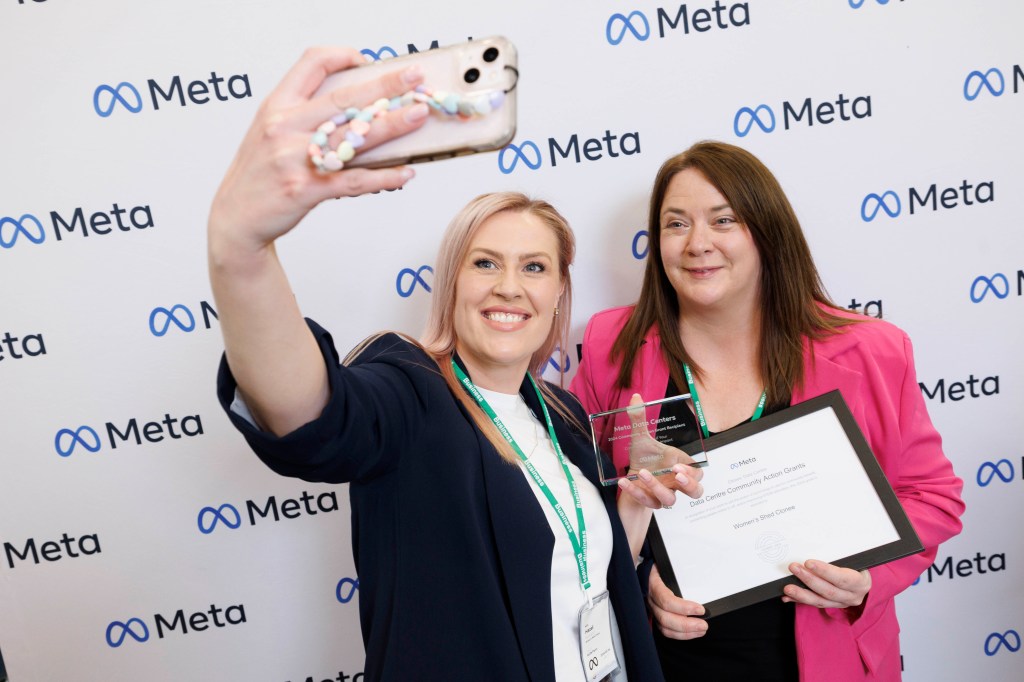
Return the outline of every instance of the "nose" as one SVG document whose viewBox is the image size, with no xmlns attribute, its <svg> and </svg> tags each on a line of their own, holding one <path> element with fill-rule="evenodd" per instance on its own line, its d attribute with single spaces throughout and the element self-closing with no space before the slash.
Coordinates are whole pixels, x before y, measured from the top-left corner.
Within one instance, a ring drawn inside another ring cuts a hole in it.
<svg viewBox="0 0 1024 682">
<path fill-rule="evenodd" d="M 689 255 L 698 256 L 709 252 L 713 249 L 712 236 L 712 232 L 709 226 L 699 222 L 691 227 L 686 244 L 686 250 Z"/>
<path fill-rule="evenodd" d="M 522 288 L 518 272 L 511 268 L 507 268 L 502 271 L 497 280 L 493 290 L 496 295 L 507 300 L 511 300 L 517 297 L 521 294 Z"/>
</svg>

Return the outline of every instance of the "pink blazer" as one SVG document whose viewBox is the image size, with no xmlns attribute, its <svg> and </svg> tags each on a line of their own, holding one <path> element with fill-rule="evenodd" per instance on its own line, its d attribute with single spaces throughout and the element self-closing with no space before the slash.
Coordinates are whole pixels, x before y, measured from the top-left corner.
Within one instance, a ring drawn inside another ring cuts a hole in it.
<svg viewBox="0 0 1024 682">
<path fill-rule="evenodd" d="M 941 439 L 929 418 L 916 377 L 910 340 L 903 331 L 886 322 L 873 320 L 848 327 L 842 333 L 811 344 L 805 353 L 805 383 L 791 398 L 794 404 L 839 388 L 926 549 L 921 553 L 871 569 L 872 587 L 860 613 L 798 605 L 794 622 L 800 680 L 900 680 L 899 630 L 893 597 L 910 585 L 935 559 L 938 545 L 961 531 L 962 485 L 941 449 Z M 670 373 L 660 349 L 660 336 L 655 328 L 648 332 L 635 364 L 630 387 L 619 389 L 615 384 L 618 367 L 608 359 L 611 346 L 632 310 L 631 305 L 597 313 L 586 326 L 581 363 L 570 387 L 590 413 L 626 406 L 634 391 L 648 400 L 664 397 Z"/>
</svg>

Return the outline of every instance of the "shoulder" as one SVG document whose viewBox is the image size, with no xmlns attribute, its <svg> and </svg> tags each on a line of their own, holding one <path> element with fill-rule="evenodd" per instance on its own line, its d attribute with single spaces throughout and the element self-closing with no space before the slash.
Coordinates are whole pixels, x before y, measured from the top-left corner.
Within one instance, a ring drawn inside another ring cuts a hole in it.
<svg viewBox="0 0 1024 682">
<path fill-rule="evenodd" d="M 902 329 L 887 321 L 855 314 L 848 311 L 828 308 L 829 312 L 846 319 L 857 320 L 854 324 L 847 325 L 837 333 L 812 342 L 816 353 L 831 358 L 836 358 L 853 353 L 865 356 L 871 356 L 875 361 L 894 360 L 905 360 L 909 343 L 909 336 Z"/>
<path fill-rule="evenodd" d="M 347 356 L 346 363 L 354 366 L 368 363 L 381 362 L 393 364 L 411 361 L 421 362 L 426 361 L 432 365 L 436 365 L 421 346 L 409 337 L 393 332 L 380 332 L 364 339 Z"/>
<path fill-rule="evenodd" d="M 607 309 L 594 314 L 590 319 L 587 325 L 586 335 L 587 341 L 598 342 L 602 341 L 613 342 L 631 316 L 635 306 L 630 305 Z"/>
</svg>

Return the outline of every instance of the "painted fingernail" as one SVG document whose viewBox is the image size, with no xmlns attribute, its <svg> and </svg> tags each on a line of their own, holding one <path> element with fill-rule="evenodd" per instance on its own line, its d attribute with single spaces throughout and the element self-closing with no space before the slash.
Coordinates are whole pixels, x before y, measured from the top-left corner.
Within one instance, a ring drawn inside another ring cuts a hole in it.
<svg viewBox="0 0 1024 682">
<path fill-rule="evenodd" d="M 429 113 L 429 107 L 423 103 L 418 103 L 407 109 L 404 115 L 404 120 L 409 123 L 417 122 L 425 118 Z"/>
<path fill-rule="evenodd" d="M 421 81 L 423 77 L 423 72 L 421 66 L 415 65 L 404 70 L 401 75 L 402 81 L 407 85 L 415 84 Z"/>
</svg>

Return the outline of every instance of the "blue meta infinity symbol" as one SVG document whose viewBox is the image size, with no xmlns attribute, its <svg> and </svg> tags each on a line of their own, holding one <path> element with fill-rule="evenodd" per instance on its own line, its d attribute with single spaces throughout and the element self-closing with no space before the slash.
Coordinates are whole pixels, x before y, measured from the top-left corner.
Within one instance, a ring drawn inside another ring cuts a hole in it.
<svg viewBox="0 0 1024 682">
<path fill-rule="evenodd" d="M 340 580 L 336 588 L 336 597 L 339 602 L 343 604 L 349 603 L 356 595 L 359 585 L 359 580 L 347 577 Z"/>
<path fill-rule="evenodd" d="M 499 170 L 506 175 L 512 173 L 521 159 L 530 170 L 537 170 L 542 164 L 542 156 L 539 148 L 532 140 L 526 140 L 518 145 L 511 143 L 504 148 L 499 153 L 498 160 Z M 513 156 L 510 163 L 506 163 L 505 159 L 510 152 Z M 529 150 L 532 150 L 532 159 L 525 153 Z"/>
<path fill-rule="evenodd" d="M 862 202 L 861 209 L 861 217 L 864 222 L 872 222 L 880 210 L 884 211 L 890 218 L 894 218 L 900 215 L 901 211 L 901 201 L 898 195 L 892 190 L 887 190 L 883 194 L 869 193 Z M 895 206 L 890 208 L 890 203 Z M 887 201 L 890 197 L 892 201 Z"/>
<path fill-rule="evenodd" d="M 201 509 L 198 515 L 197 524 L 200 532 L 204 534 L 210 534 L 216 527 L 218 522 L 222 522 L 228 527 L 235 530 L 241 526 L 241 517 L 238 511 L 233 505 L 225 503 L 216 508 L 208 506 Z M 229 518 L 228 513 L 233 514 L 233 519 Z M 206 521 L 211 517 L 213 518 L 207 524 Z"/>
<path fill-rule="evenodd" d="M 642 260 L 646 258 L 649 252 L 649 232 L 646 230 L 640 230 L 634 235 L 631 248 L 633 257 L 638 260 Z"/>
<path fill-rule="evenodd" d="M 142 99 L 138 91 L 131 83 L 123 82 L 114 87 L 104 84 L 98 86 L 94 92 L 93 105 L 96 112 L 100 117 L 109 117 L 114 110 L 115 106 L 119 102 L 132 113 L 137 113 L 141 111 L 143 106 Z M 110 98 L 107 106 L 101 106 L 100 101 L 101 94 L 109 94 Z M 130 102 L 121 94 L 124 90 L 134 95 L 134 104 Z"/>
<path fill-rule="evenodd" d="M 866 0 L 848 0 L 850 7 L 854 9 L 858 9 L 864 5 Z M 877 4 L 882 5 L 887 5 L 890 0 L 876 0 Z"/>
<path fill-rule="evenodd" d="M 195 328 L 195 317 L 188 307 L 182 304 L 176 304 L 169 309 L 162 307 L 157 307 L 152 310 L 149 317 L 149 327 L 151 332 L 154 336 L 161 337 L 165 335 L 168 331 L 172 322 L 180 329 L 185 332 L 192 332 Z M 157 322 L 162 317 L 162 326 L 158 327 Z M 179 318 L 178 313 L 179 311 L 183 313 L 183 317 Z"/>
<path fill-rule="evenodd" d="M 137 642 L 144 642 L 148 640 L 150 635 L 148 627 L 141 619 L 134 617 L 125 622 L 114 621 L 109 624 L 106 630 L 106 640 L 109 646 L 113 648 L 119 648 L 129 634 Z M 142 634 L 137 634 L 132 624 L 137 624 Z M 115 630 L 119 630 L 119 636 L 115 641 L 113 634 Z"/>
<path fill-rule="evenodd" d="M 987 89 L 993 96 L 997 97 L 1002 95 L 1005 89 L 1005 82 L 1002 72 L 997 68 L 991 68 L 983 73 L 977 70 L 971 71 L 967 76 L 964 82 L 963 91 L 964 98 L 968 101 L 973 101 L 979 96 L 983 87 Z M 998 79 L 998 88 L 993 85 L 993 81 L 989 77 L 994 74 Z M 978 87 L 971 88 L 976 81 Z"/>
<path fill-rule="evenodd" d="M 1009 460 L 1004 458 L 999 460 L 995 463 L 986 461 L 980 465 L 976 476 L 977 484 L 981 487 L 986 487 L 997 477 L 1005 483 L 1010 483 L 1013 479 L 1015 474 L 1013 464 Z"/>
<path fill-rule="evenodd" d="M 1011 629 L 1001 633 L 992 633 L 987 636 L 984 646 L 984 651 L 987 656 L 994 656 L 1003 646 L 1012 652 L 1020 651 L 1022 643 L 1020 635 L 1015 630 Z"/>
<path fill-rule="evenodd" d="M 406 298 L 412 295 L 417 285 L 421 285 L 429 294 L 432 290 L 431 287 L 423 278 L 422 273 L 427 272 L 434 274 L 433 269 L 428 265 L 424 265 L 416 270 L 409 268 L 403 268 L 398 274 L 396 281 L 396 288 L 397 292 L 401 297 Z M 408 277 L 412 278 L 407 289 L 404 287 L 403 283 Z"/>
<path fill-rule="evenodd" d="M 561 374 L 567 373 L 569 371 L 571 364 L 571 359 L 569 354 L 562 352 L 560 348 L 556 348 L 553 354 L 548 360 L 546 367 L 549 366 Z M 556 359 L 560 354 L 564 359 L 564 363 L 560 365 Z"/>
<path fill-rule="evenodd" d="M 744 137 L 748 134 L 755 123 L 764 133 L 770 133 L 775 129 L 776 123 L 775 115 L 772 109 L 764 103 L 752 109 L 748 107 L 743 107 L 738 110 L 734 118 L 734 132 L 739 137 Z M 766 112 L 768 117 L 768 124 L 760 116 L 761 112 Z M 747 118 L 745 127 L 741 128 L 741 120 L 745 114 Z"/>
<path fill-rule="evenodd" d="M 366 48 L 360 50 L 361 54 L 367 57 L 372 61 L 378 61 L 386 58 L 398 56 L 396 51 L 389 46 L 383 46 L 376 51 Z"/>
<path fill-rule="evenodd" d="M 609 44 L 614 46 L 620 44 L 624 38 L 627 30 L 639 41 L 647 41 L 650 35 L 650 25 L 647 18 L 642 12 L 635 10 L 626 15 L 619 13 L 612 14 L 606 25 L 606 38 Z M 634 19 L 638 19 L 642 24 L 643 31 L 641 32 L 634 23 Z M 621 23 L 621 28 L 618 32 L 617 36 L 613 36 L 613 28 Z"/>
<path fill-rule="evenodd" d="M 25 214 L 17 219 L 5 216 L 0 219 L 0 248 L 9 249 L 16 243 L 20 235 L 24 235 L 28 240 L 35 244 L 39 244 L 45 242 L 45 232 L 43 227 L 39 220 L 34 216 L 30 214 Z M 6 239 L 4 235 L 4 227 L 10 223 L 14 228 L 9 239 Z M 36 230 L 31 230 L 25 225 L 34 224 Z"/>
<path fill-rule="evenodd" d="M 87 425 L 83 425 L 75 429 L 70 429 L 64 428 L 59 430 L 56 435 L 54 443 L 56 451 L 61 457 L 67 457 L 71 455 L 79 443 L 90 452 L 96 452 L 100 450 L 101 442 L 99 437 L 96 431 Z M 70 437 L 70 442 L 68 442 L 65 436 Z M 87 440 L 86 435 L 92 437 Z"/>
<path fill-rule="evenodd" d="M 1005 299 L 1009 294 L 1009 282 L 1006 276 L 1001 273 L 996 273 L 990 277 L 982 276 L 976 277 L 971 284 L 970 293 L 970 298 L 973 303 L 978 303 L 983 300 L 990 291 L 999 299 Z M 977 293 L 978 285 L 983 285 L 980 295 Z M 1002 283 L 1001 292 L 996 285 L 997 281 Z"/>
</svg>

